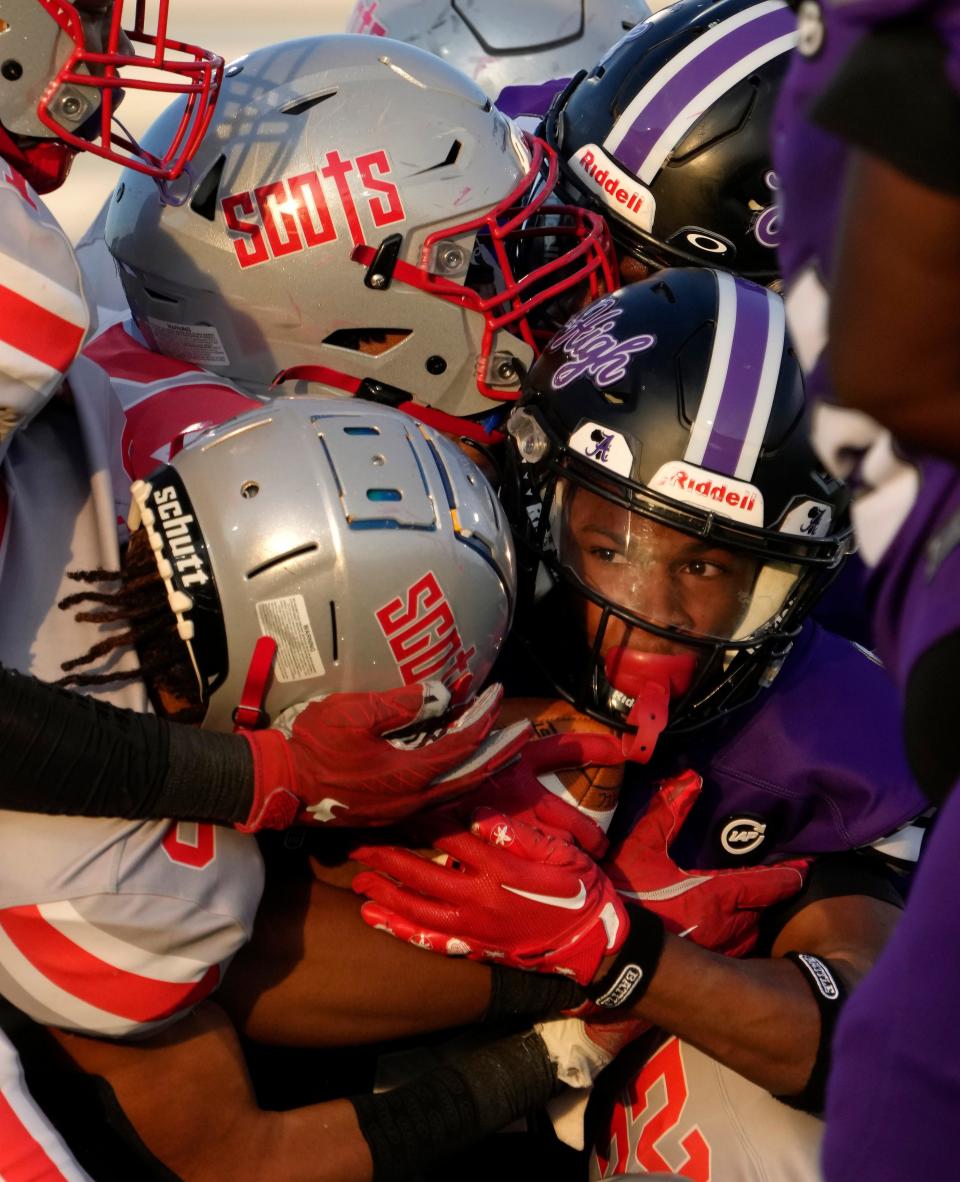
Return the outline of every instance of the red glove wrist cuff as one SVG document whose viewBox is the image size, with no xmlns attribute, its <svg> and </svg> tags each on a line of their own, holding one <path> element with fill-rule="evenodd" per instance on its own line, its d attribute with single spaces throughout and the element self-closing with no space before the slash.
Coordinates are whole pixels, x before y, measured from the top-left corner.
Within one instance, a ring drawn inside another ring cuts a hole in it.
<svg viewBox="0 0 960 1182">
<path fill-rule="evenodd" d="M 587 990 L 587 999 L 602 1010 L 616 1009 L 638 1002 L 648 989 L 659 964 L 665 941 L 666 930 L 662 919 L 651 911 L 639 906 L 628 906 L 627 911 L 630 921 L 629 933 L 612 967 L 600 981 L 593 984 Z"/>
<path fill-rule="evenodd" d="M 245 731 L 239 732 L 250 746 L 253 765 L 253 801 L 249 815 L 244 823 L 234 826 L 241 832 L 255 832 L 262 829 L 285 829 L 295 822 L 301 803 L 295 788 L 296 778 L 288 741 L 282 733 L 276 730 L 269 729 L 257 731 Z"/>
</svg>

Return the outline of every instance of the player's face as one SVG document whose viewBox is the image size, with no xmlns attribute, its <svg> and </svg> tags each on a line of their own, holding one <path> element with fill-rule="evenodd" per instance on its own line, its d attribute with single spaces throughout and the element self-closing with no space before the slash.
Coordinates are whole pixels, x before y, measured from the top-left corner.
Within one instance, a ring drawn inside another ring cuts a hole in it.
<svg viewBox="0 0 960 1182">
<path fill-rule="evenodd" d="M 605 600 L 662 628 L 715 640 L 728 640 L 735 636 L 749 608 L 759 563 L 749 555 L 680 532 L 577 487 L 566 485 L 560 546 L 561 560 Z M 674 653 L 689 652 L 691 647 L 679 640 L 658 636 L 639 628 L 630 629 L 622 620 L 611 620 L 604 633 L 603 650 L 622 644 L 642 651 Z M 600 618 L 601 608 L 585 600 L 588 639 L 593 640 Z"/>
</svg>

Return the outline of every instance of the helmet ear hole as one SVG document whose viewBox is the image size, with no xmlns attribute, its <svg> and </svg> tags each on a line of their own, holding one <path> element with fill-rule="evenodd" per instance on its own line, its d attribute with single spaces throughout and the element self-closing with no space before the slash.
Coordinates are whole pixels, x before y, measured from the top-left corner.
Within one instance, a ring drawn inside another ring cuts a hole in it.
<svg viewBox="0 0 960 1182">
<path fill-rule="evenodd" d="M 198 185 L 190 202 L 191 210 L 211 222 L 215 221 L 217 206 L 218 193 L 226 161 L 225 156 L 220 155 Z"/>
</svg>

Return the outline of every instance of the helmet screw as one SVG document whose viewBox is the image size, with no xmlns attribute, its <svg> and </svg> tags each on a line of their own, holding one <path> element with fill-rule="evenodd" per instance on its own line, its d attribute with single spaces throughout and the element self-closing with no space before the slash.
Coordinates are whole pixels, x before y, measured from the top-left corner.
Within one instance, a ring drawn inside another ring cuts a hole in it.
<svg viewBox="0 0 960 1182">
<path fill-rule="evenodd" d="M 439 271 L 449 273 L 457 271 L 463 266 L 465 259 L 464 251 L 460 246 L 453 244 L 446 244 L 440 247 L 437 257 L 437 267 Z"/>
<path fill-rule="evenodd" d="M 0 73 L 7 81 L 17 81 L 23 76 L 23 68 L 20 62 L 14 59 L 8 59 L 1 64 L 0 69 Z"/>
<path fill-rule="evenodd" d="M 255 481 L 246 481 L 241 485 L 240 494 L 245 499 L 251 499 L 256 497 L 260 491 L 260 485 Z"/>
<path fill-rule="evenodd" d="M 497 364 L 496 373 L 499 380 L 504 381 L 513 381 L 516 377 L 516 370 L 512 359 L 504 359 Z"/>
<path fill-rule="evenodd" d="M 369 282 L 370 286 L 376 289 L 383 289 L 386 285 L 386 277 L 382 274 L 375 274 L 370 277 Z"/>
<path fill-rule="evenodd" d="M 83 111 L 84 105 L 80 99 L 76 96 L 68 95 L 63 98 L 59 105 L 61 114 L 67 118 L 74 119 Z"/>
<path fill-rule="evenodd" d="M 428 373 L 435 376 L 443 374 L 447 368 L 447 363 L 444 358 L 438 355 L 433 355 L 428 357 L 425 363 L 425 367 Z"/>
</svg>

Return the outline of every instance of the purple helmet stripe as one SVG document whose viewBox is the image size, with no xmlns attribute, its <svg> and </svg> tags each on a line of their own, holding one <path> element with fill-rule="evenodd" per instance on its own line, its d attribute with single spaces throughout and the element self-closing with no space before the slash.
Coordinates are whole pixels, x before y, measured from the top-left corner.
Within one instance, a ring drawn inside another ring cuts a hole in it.
<svg viewBox="0 0 960 1182">
<path fill-rule="evenodd" d="M 736 278 L 736 321 L 723 385 L 701 466 L 732 476 L 737 472 L 744 443 L 758 397 L 767 351 L 769 332 L 769 308 L 766 290 Z M 753 464 L 745 479 L 751 479 Z"/>
<path fill-rule="evenodd" d="M 768 2 L 730 18 L 703 34 L 665 66 L 637 95 L 611 130 L 603 145 L 615 159 L 638 175 L 645 184 L 651 182 L 676 144 L 710 104 L 762 63 L 790 49 L 796 37 L 795 16 L 785 4 Z"/>
</svg>

